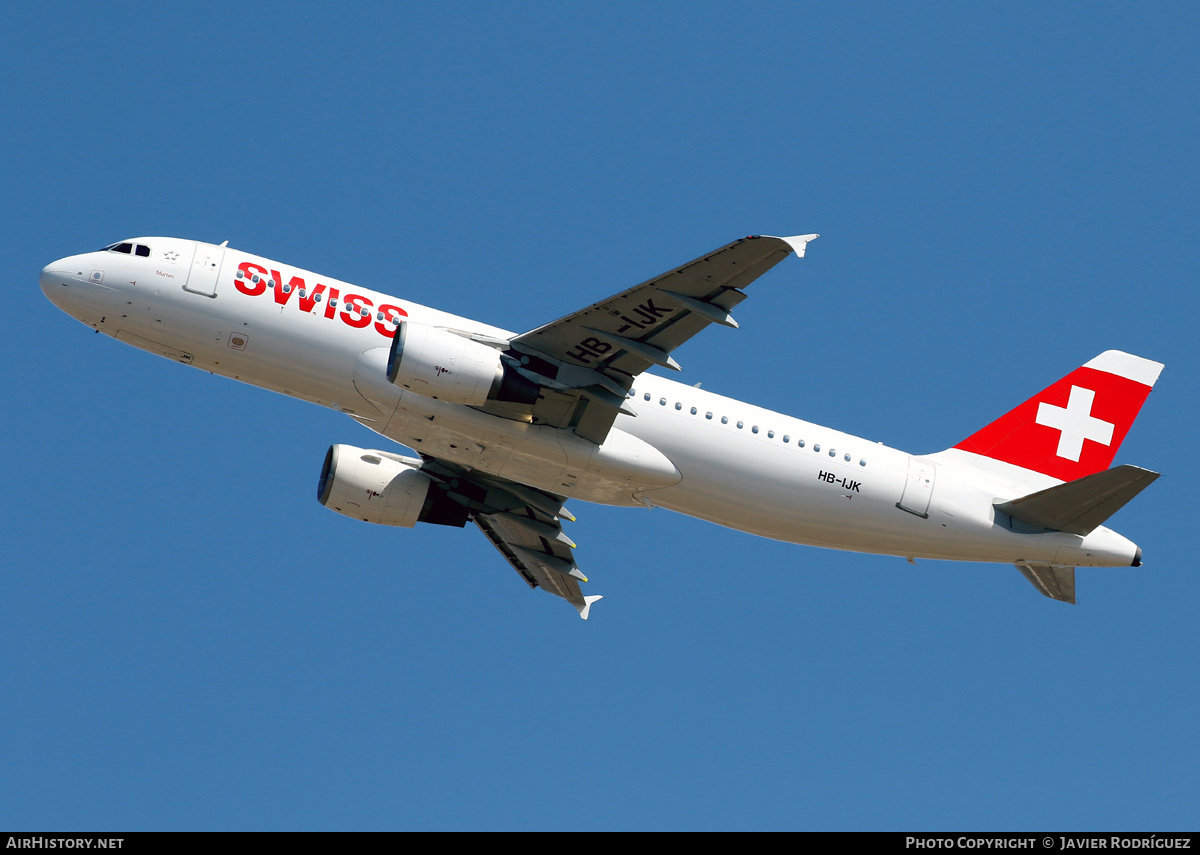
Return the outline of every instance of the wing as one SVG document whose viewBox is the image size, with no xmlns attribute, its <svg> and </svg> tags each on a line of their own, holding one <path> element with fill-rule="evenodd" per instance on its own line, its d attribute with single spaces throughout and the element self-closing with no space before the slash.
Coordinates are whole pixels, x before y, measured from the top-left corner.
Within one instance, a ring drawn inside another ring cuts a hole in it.
<svg viewBox="0 0 1200 855">
<path fill-rule="evenodd" d="M 579 583 L 588 581 L 575 563 L 572 550 L 575 545 L 563 532 L 558 516 L 549 516 L 527 506 L 523 511 L 473 515 L 472 519 L 504 557 L 531 587 L 539 587 L 570 602 L 584 620 L 588 618 L 591 606 L 601 595 L 583 596 Z"/>
<path fill-rule="evenodd" d="M 793 252 L 803 258 L 807 243 L 818 236 L 814 234 L 787 238 L 754 236 L 741 239 L 600 302 L 511 339 L 508 355 L 515 369 L 544 390 L 530 413 L 536 422 L 574 429 L 578 435 L 597 443 L 603 442 L 635 377 L 653 365 L 679 370 L 671 352 L 711 323 L 737 327 L 729 312 L 747 296 L 742 289 Z M 498 412 L 511 404 L 493 406 Z"/>
<path fill-rule="evenodd" d="M 584 620 L 588 618 L 592 603 L 602 598 L 598 595 L 584 596 L 578 584 L 588 581 L 575 563 L 573 552 L 575 544 L 562 530 L 561 519 L 575 520 L 563 503 L 563 497 L 427 456 L 420 470 L 435 480 L 440 493 L 437 502 L 453 502 L 460 510 L 443 514 L 446 524 L 462 525 L 467 517 L 472 520 L 528 584 L 534 588 L 539 587 L 570 602 Z"/>
</svg>

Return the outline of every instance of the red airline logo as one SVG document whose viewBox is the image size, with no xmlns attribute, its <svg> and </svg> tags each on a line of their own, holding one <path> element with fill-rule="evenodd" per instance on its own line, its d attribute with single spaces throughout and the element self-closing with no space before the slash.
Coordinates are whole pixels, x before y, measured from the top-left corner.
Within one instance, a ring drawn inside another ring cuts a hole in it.
<svg viewBox="0 0 1200 855">
<path fill-rule="evenodd" d="M 1110 371 L 1084 365 L 954 447 L 1026 468 L 1066 481 L 1074 480 L 1108 468 L 1151 389 L 1150 385 Z"/>
<path fill-rule="evenodd" d="M 310 314 L 318 304 L 324 303 L 323 317 L 331 320 L 338 316 L 348 327 L 365 328 L 373 323 L 377 332 L 388 339 L 393 338 L 397 320 L 408 316 L 407 312 L 398 306 L 386 304 L 375 307 L 371 299 L 362 295 L 348 294 L 342 299 L 339 290 L 318 282 L 309 287 L 303 278 L 294 275 L 285 283 L 280 272 L 267 269 L 252 262 L 244 262 L 239 265 L 234 282 L 236 289 L 247 296 L 261 296 L 267 291 L 268 283 L 273 283 L 273 295 L 276 303 L 284 307 L 291 301 L 293 292 L 296 292 L 296 304 L 299 310 Z M 340 298 L 342 303 L 340 311 L 337 306 Z"/>
</svg>

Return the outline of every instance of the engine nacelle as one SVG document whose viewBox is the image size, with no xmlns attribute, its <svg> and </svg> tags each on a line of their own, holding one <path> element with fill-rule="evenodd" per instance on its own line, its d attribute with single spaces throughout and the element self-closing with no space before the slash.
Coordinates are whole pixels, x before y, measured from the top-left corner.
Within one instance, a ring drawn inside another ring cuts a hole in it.
<svg viewBox="0 0 1200 855">
<path fill-rule="evenodd" d="M 349 517 L 377 524 L 412 528 L 418 522 L 460 526 L 465 525 L 468 513 L 466 508 L 453 501 L 440 489 L 431 489 L 432 479 L 419 470 L 419 462 L 407 463 L 383 452 L 344 445 L 334 445 L 327 451 L 318 486 L 318 499 L 323 506 Z"/>
<path fill-rule="evenodd" d="M 503 361 L 499 350 L 444 330 L 404 320 L 396 330 L 389 356 L 387 374 L 390 382 L 428 398 L 473 406 L 481 406 L 490 400 L 529 404 L 536 402 L 539 392 L 539 386 L 519 374 Z"/>
</svg>

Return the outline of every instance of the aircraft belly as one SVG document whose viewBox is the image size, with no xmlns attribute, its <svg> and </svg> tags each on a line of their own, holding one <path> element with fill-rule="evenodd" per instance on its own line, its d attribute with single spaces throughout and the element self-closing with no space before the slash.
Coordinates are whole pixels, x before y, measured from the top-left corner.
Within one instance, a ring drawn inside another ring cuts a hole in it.
<svg viewBox="0 0 1200 855">
<path fill-rule="evenodd" d="M 677 483 L 680 476 L 672 463 L 656 449 L 616 429 L 600 448 L 567 430 L 497 417 L 467 406 L 436 401 L 379 381 L 375 363 L 387 356 L 374 350 L 360 355 L 355 374 L 355 388 L 385 415 L 382 425 L 368 425 L 386 436 L 424 454 L 569 497 L 604 504 L 635 506 L 642 504 L 636 494 Z"/>
<path fill-rule="evenodd" d="M 787 460 L 779 459 L 776 467 L 751 471 L 738 467 L 724 472 L 706 470 L 702 461 L 680 462 L 683 478 L 680 486 L 653 494 L 653 503 L 754 534 L 784 541 L 865 550 L 885 549 L 890 540 L 910 523 L 902 519 L 888 519 L 897 512 L 891 490 L 878 471 L 874 486 L 860 486 L 859 492 L 817 478 L 821 471 L 809 471 L 807 466 L 790 467 Z"/>
<path fill-rule="evenodd" d="M 682 474 L 680 485 L 646 495 L 651 503 L 773 539 L 802 543 L 854 541 L 858 548 L 883 545 L 890 532 L 907 524 L 902 518 L 889 522 L 887 511 L 900 515 L 894 506 L 903 488 L 903 477 L 876 454 L 869 467 L 826 458 L 781 442 L 763 441 L 754 436 L 720 431 L 707 422 L 697 423 L 651 412 L 636 422 L 637 431 L 674 461 Z"/>
</svg>

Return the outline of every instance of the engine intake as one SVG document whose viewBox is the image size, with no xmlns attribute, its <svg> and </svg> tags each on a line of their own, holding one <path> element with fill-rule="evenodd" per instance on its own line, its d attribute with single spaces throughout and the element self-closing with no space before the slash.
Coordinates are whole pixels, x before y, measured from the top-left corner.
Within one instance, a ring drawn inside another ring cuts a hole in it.
<svg viewBox="0 0 1200 855">
<path fill-rule="evenodd" d="M 540 387 L 521 375 L 507 364 L 496 349 L 444 330 L 404 320 L 397 328 L 389 355 L 387 373 L 388 381 L 425 397 L 473 406 L 483 406 L 488 400 L 527 404 L 536 402 Z"/>
</svg>

